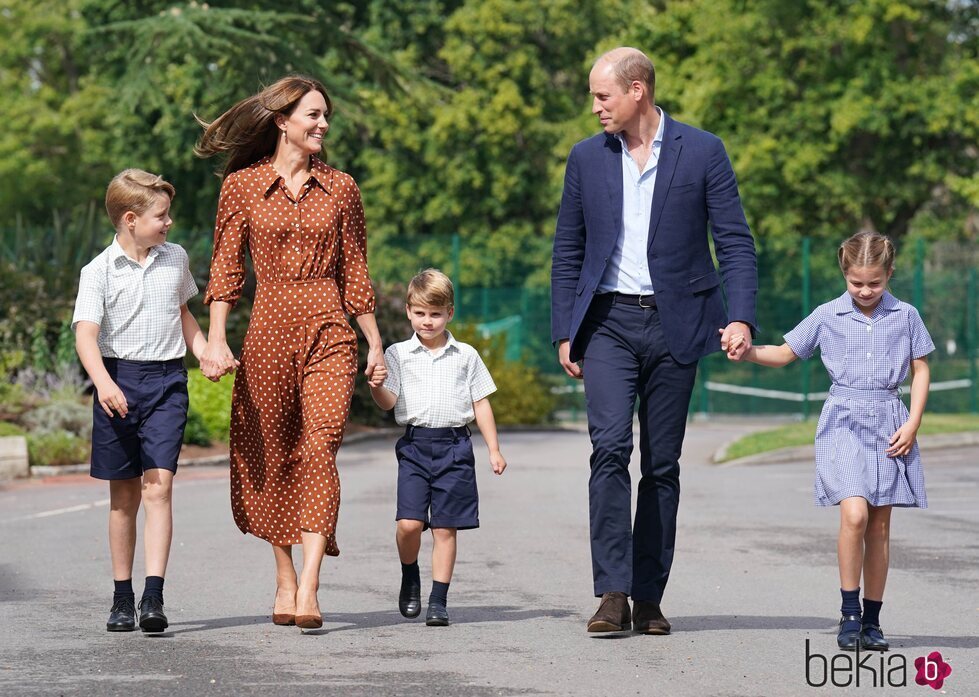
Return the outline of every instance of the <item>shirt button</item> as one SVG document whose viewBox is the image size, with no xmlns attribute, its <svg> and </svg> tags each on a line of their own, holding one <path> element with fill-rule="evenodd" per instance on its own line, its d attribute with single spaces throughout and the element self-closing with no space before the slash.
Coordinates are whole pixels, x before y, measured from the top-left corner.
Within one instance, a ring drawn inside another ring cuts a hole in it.
<svg viewBox="0 0 979 697">
<path fill-rule="evenodd" d="M 867 329 L 866 327 L 867 332 L 871 332 L 872 330 L 872 329 L 871 325 L 867 325 Z"/>
<path fill-rule="evenodd" d="M 869 351 L 867 354 L 867 357 L 868 359 L 872 357 L 872 355 Z"/>
</svg>

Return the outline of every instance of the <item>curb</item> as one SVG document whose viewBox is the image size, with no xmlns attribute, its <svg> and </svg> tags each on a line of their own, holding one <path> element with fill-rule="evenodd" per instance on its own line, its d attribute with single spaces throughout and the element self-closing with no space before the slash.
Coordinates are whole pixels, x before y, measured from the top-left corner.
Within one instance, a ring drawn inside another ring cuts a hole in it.
<svg viewBox="0 0 979 697">
<path fill-rule="evenodd" d="M 720 467 L 727 467 L 778 464 L 810 460 L 814 460 L 815 454 L 815 445 L 784 448 L 726 461 L 720 462 L 726 455 L 728 449 L 738 438 L 720 447 L 712 456 L 711 463 Z M 926 435 L 918 438 L 919 449 L 923 452 L 959 447 L 979 446 L 979 431 Z"/>
<path fill-rule="evenodd" d="M 68 465 L 46 466 L 37 465 L 30 467 L 30 478 L 46 478 L 64 475 L 87 474 L 90 470 L 90 463 Z M 343 445 L 351 445 L 399 436 L 405 431 L 402 427 L 385 427 L 344 435 Z M 205 457 L 180 459 L 177 464 L 179 468 L 196 467 L 226 467 L 230 465 L 229 453 Z M 515 432 L 523 433 L 532 432 L 580 432 L 582 428 L 576 426 L 517 425 L 497 427 L 500 433 Z"/>
</svg>

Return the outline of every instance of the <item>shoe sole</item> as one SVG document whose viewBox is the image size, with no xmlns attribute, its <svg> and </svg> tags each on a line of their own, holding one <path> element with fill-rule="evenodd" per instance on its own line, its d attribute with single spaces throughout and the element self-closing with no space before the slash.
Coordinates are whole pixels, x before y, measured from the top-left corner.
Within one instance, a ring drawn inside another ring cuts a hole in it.
<svg viewBox="0 0 979 697">
<path fill-rule="evenodd" d="M 106 624 L 106 630 L 109 632 L 130 632 L 135 631 L 136 627 L 135 624 L 131 625 L 110 625 Z"/>
<path fill-rule="evenodd" d="M 605 621 L 596 621 L 588 625 L 587 630 L 590 633 L 602 633 L 628 631 L 632 630 L 632 623 L 630 622 L 623 625 L 618 625 Z"/>
<path fill-rule="evenodd" d="M 140 619 L 139 626 L 144 633 L 157 633 L 162 632 L 168 627 L 168 623 L 166 619 L 161 617 L 148 617 Z"/>
<path fill-rule="evenodd" d="M 449 624 L 448 620 L 434 619 L 426 620 L 426 626 L 448 626 Z"/>
<path fill-rule="evenodd" d="M 656 629 L 647 629 L 645 630 L 637 629 L 636 632 L 643 635 L 661 636 L 665 636 L 670 634 L 670 630 Z"/>
</svg>

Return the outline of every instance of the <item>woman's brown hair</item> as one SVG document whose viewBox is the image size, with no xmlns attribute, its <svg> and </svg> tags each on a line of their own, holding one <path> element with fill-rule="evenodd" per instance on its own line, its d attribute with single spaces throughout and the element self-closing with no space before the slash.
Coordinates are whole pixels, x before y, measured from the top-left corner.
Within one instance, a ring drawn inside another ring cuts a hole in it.
<svg viewBox="0 0 979 697">
<path fill-rule="evenodd" d="M 203 158 L 223 153 L 229 153 L 224 170 L 225 176 L 274 153 L 279 132 L 275 122 L 276 115 L 290 115 L 300 100 L 309 92 L 317 91 L 322 94 L 326 102 L 325 118 L 329 119 L 332 113 L 332 104 L 324 86 L 315 79 L 300 75 L 291 75 L 282 78 L 255 94 L 237 103 L 209 124 L 195 116 L 205 130 L 195 147 L 194 154 Z"/>
<path fill-rule="evenodd" d="M 880 267 L 889 273 L 894 269 L 895 249 L 892 241 L 886 236 L 876 232 L 864 231 L 855 234 L 842 243 L 838 250 L 838 259 L 841 270 L 845 275 L 852 267 Z"/>
</svg>

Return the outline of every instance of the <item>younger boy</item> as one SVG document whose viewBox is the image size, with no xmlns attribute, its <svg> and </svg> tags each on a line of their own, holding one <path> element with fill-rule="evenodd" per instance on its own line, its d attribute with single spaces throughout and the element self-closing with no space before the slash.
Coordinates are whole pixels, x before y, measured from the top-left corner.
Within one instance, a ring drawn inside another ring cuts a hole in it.
<svg viewBox="0 0 979 697">
<path fill-rule="evenodd" d="M 198 358 L 207 342 L 185 303 L 199 291 L 190 273 L 187 254 L 180 246 L 166 242 L 174 187 L 155 174 L 128 168 L 114 177 L 106 191 L 106 210 L 116 233 L 113 243 L 82 269 L 72 326 L 76 334 L 76 351 L 95 388 L 93 415 L 91 477 L 110 481 L 109 540 L 115 588 L 107 631 L 134 631 L 136 623 L 132 573 L 136 539 L 136 517 L 141 500 L 145 511 L 144 535 L 146 579 L 139 610 L 139 627 L 145 632 L 162 632 L 168 625 L 163 602 L 163 586 L 172 534 L 171 489 L 186 423 L 188 406 L 187 375 L 182 359 L 188 346 Z"/>
<path fill-rule="evenodd" d="M 394 408 L 397 423 L 406 426 L 405 434 L 397 443 L 398 472 L 396 540 L 403 571 L 398 607 L 403 616 L 413 618 L 421 613 L 418 558 L 423 530 L 431 526 L 433 537 L 432 570 L 433 582 L 426 618 L 427 626 L 448 626 L 447 596 L 456 558 L 456 530 L 478 528 L 478 501 L 473 450 L 468 425 L 474 418 L 489 449 L 490 463 L 495 474 L 502 474 L 507 465 L 499 449 L 494 415 L 487 396 L 497 389 L 475 348 L 455 340 L 445 327 L 454 314 L 454 294 L 451 280 L 438 270 L 429 269 L 413 277 L 407 290 L 407 316 L 415 333 L 411 339 L 389 346 L 384 355 L 388 374 L 383 386 L 371 387 L 373 399 L 383 410 Z"/>
</svg>

